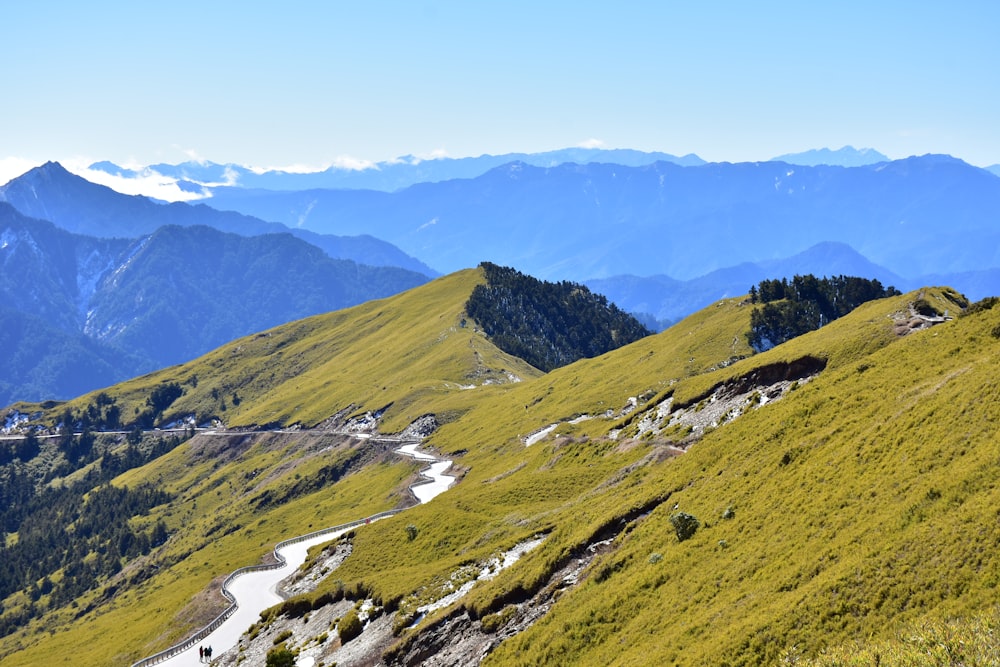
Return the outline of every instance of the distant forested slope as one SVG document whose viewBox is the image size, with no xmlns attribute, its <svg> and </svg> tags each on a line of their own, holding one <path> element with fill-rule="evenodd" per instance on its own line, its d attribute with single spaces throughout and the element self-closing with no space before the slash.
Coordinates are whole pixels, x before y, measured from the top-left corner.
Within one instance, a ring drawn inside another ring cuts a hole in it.
<svg viewBox="0 0 1000 667">
<path fill-rule="evenodd" d="M 548 371 L 584 358 L 594 357 L 632 342 L 650 334 L 649 330 L 633 317 L 582 285 L 566 281 L 555 283 L 539 280 L 506 267 L 484 262 L 481 267 L 485 274 L 487 283 L 474 289 L 466 305 L 467 314 L 481 325 L 493 343 L 506 352 L 519 357 L 543 371 Z"/>
</svg>

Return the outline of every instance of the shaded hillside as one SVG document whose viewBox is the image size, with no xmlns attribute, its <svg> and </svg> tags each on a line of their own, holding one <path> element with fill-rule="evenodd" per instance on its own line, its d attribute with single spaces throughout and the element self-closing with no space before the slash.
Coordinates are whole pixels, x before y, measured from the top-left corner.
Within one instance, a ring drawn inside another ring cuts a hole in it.
<svg viewBox="0 0 1000 667">
<path fill-rule="evenodd" d="M 99 239 L 70 233 L 47 221 L 26 217 L 9 204 L 0 201 L 0 298 L 7 307 L 43 318 L 52 326 L 68 332 L 79 331 L 85 322 L 88 301 L 102 275 L 112 267 L 117 259 L 125 254 L 133 242 L 125 239 Z"/>
<path fill-rule="evenodd" d="M 123 195 L 105 186 L 92 183 L 69 172 L 58 163 L 50 162 L 31 170 L 0 187 L 0 201 L 7 201 L 25 215 L 50 221 L 71 232 L 102 238 L 133 238 L 149 234 L 166 225 L 194 226 L 201 225 L 246 236 L 279 233 L 290 233 L 320 248 L 332 258 L 347 259 L 374 266 L 396 266 L 430 275 L 436 274 L 428 266 L 404 253 L 394 246 L 371 236 L 364 229 L 351 236 L 318 234 L 292 222 L 287 226 L 244 215 L 222 212 L 206 206 L 181 203 L 161 204 L 142 196 Z"/>
<path fill-rule="evenodd" d="M 250 632 L 271 649 L 276 639 L 321 661 L 336 649 L 335 633 L 305 636 L 296 608 L 320 609 L 339 595 L 370 610 L 371 645 L 389 645 L 386 664 L 416 664 L 432 655 L 451 656 L 456 664 L 773 664 L 790 652 L 806 657 L 857 639 L 889 638 L 915 620 L 973 614 L 992 606 L 1000 569 L 995 447 L 1000 399 L 992 387 L 1000 353 L 1000 313 L 988 302 L 932 327 L 912 316 L 921 303 L 957 314 L 965 301 L 951 289 L 933 288 L 869 302 L 821 328 L 755 355 L 746 344 L 752 309 L 744 298 L 722 300 L 659 334 L 541 375 L 522 364 L 521 382 L 470 385 L 469 377 L 504 377 L 518 362 L 461 322 L 466 300 L 484 275 L 468 270 L 377 303 L 317 317 L 232 343 L 202 359 L 113 388 L 117 404 L 128 414 L 166 381 L 184 389 L 169 411 L 182 416 L 237 388 L 241 401 L 229 416 L 234 424 L 277 422 L 391 433 L 435 417 L 422 446 L 453 456 L 460 482 L 434 501 L 356 530 L 340 543 L 351 554 L 333 571 L 316 558 L 317 588 L 269 615 Z M 204 434 L 114 481 L 119 486 L 150 481 L 180 495 L 139 522 L 143 530 L 162 518 L 171 536 L 162 548 L 129 564 L 130 573 L 81 598 L 84 615 L 56 608 L 4 641 L 4 665 L 47 664 L 72 655 L 80 665 L 123 663 L 163 648 L 213 615 L 210 581 L 265 553 L 271 540 L 385 508 L 412 466 L 376 456 L 324 490 L 297 497 L 290 491 L 320 478 L 328 432 Z M 513 565 L 473 584 L 464 597 L 445 598 L 500 556 L 529 541 L 538 544 Z M 338 447 L 391 447 L 369 436 Z M 253 503 L 270 484 L 279 507 Z M 91 396 L 61 407 L 80 412 Z M 419 611 L 439 599 L 442 608 Z"/>
<path fill-rule="evenodd" d="M 96 388 L 109 386 L 128 378 L 154 369 L 157 365 L 151 360 L 90 338 L 81 333 L 70 333 L 53 326 L 45 319 L 6 308 L 0 308 L 0 348 L 5 352 L 0 358 L 0 406 L 6 406 L 17 400 L 70 397 L 89 392 Z"/>
<path fill-rule="evenodd" d="M 330 258 L 320 250 L 288 234 L 244 237 L 204 227 L 165 227 L 141 239 L 102 239 L 66 232 L 49 222 L 25 217 L 7 203 L 0 203 L 0 297 L 5 305 L 4 330 L 7 345 L 0 381 L 0 402 L 65 398 L 122 381 L 141 372 L 190 359 L 238 336 L 300 318 L 400 292 L 426 281 L 424 275 L 393 267 L 372 267 Z"/>
<path fill-rule="evenodd" d="M 569 282 L 551 283 L 527 276 L 511 268 L 485 263 L 481 265 L 487 283 L 475 287 L 466 305 L 466 311 L 484 330 L 492 342 L 508 353 L 523 359 L 540 370 L 547 371 L 583 358 L 594 357 L 632 342 L 651 333 L 633 317 L 621 311 L 604 297 L 590 292 L 586 287 Z"/>
<path fill-rule="evenodd" d="M 300 318 L 391 295 L 426 282 L 424 275 L 393 267 L 373 267 L 329 258 L 320 250 L 288 234 L 247 237 L 223 233 L 211 228 L 166 226 L 144 239 L 127 261 L 100 281 L 89 311 L 85 331 L 92 336 L 141 353 L 167 365 L 185 361 L 240 336 Z"/>
</svg>

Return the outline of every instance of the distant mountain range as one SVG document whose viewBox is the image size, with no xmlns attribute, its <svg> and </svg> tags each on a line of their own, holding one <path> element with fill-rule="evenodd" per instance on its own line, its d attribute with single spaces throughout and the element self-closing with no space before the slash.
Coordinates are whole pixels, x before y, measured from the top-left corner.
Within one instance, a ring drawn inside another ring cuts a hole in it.
<svg viewBox="0 0 1000 667">
<path fill-rule="evenodd" d="M 538 153 L 511 153 L 500 155 L 482 155 L 477 157 L 420 159 L 411 155 L 363 166 L 332 166 L 324 170 L 306 173 L 277 170 L 257 170 L 234 164 L 219 164 L 208 162 L 187 162 L 179 164 L 153 164 L 141 170 L 127 169 L 106 161 L 91 164 L 90 169 L 128 178 L 136 178 L 150 172 L 177 179 L 182 188 L 190 192 L 201 192 L 204 185 L 218 186 L 223 185 L 284 191 L 323 188 L 393 191 L 419 183 L 444 181 L 461 178 L 473 178 L 502 165 L 517 162 L 543 167 L 553 167 L 561 164 L 602 162 L 632 166 L 641 166 L 663 161 L 686 166 L 700 166 L 706 162 L 693 153 L 681 157 L 659 152 L 647 152 L 625 149 L 569 148 Z"/>
<path fill-rule="evenodd" d="M 245 237 L 198 225 L 186 227 L 167 225 L 137 239 L 104 239 L 67 232 L 49 222 L 26 217 L 9 204 L 0 203 L 0 300 L 5 358 L 0 367 L 0 405 L 16 399 L 63 398 L 126 379 L 139 373 L 185 361 L 237 337 L 300 318 L 391 295 L 426 282 L 426 275 L 395 267 L 373 267 L 328 257 L 323 251 L 287 233 Z"/>
<path fill-rule="evenodd" d="M 887 156 L 871 148 L 856 149 L 851 146 L 845 146 L 836 150 L 825 148 L 811 150 L 799 153 L 781 155 L 771 160 L 804 166 L 817 166 L 821 165 L 851 167 L 863 166 L 891 161 Z"/>
<path fill-rule="evenodd" d="M 629 273 L 635 275 L 668 275 L 683 281 L 738 264 L 789 257 L 828 240 L 848 245 L 875 263 L 905 277 L 984 270 L 1000 266 L 1000 181 L 993 174 L 947 156 L 930 155 L 853 168 L 792 166 L 786 163 L 713 163 L 691 168 L 663 162 L 641 167 L 600 164 L 565 164 L 548 169 L 514 162 L 475 178 L 417 185 L 394 193 L 339 190 L 273 192 L 228 188 L 215 188 L 210 205 L 273 220 L 297 223 L 321 233 L 352 234 L 366 232 L 387 240 L 445 273 L 486 260 L 540 277 L 583 281 Z"/>
<path fill-rule="evenodd" d="M 439 157 L 423 159 L 408 155 L 387 161 L 334 166 L 314 171 L 296 171 L 252 168 L 237 164 L 190 161 L 178 164 L 158 163 L 138 169 L 126 168 L 109 161 L 100 161 L 89 165 L 89 169 L 119 177 L 136 179 L 155 174 L 175 179 L 181 189 L 189 193 L 206 194 L 208 188 L 223 186 L 284 191 L 312 189 L 366 189 L 390 192 L 419 183 L 438 182 L 460 178 L 474 178 L 500 166 L 514 162 L 548 168 L 569 163 L 581 164 L 602 163 L 636 167 L 662 161 L 685 166 L 700 166 L 707 163 L 695 154 L 677 156 L 661 152 L 648 152 L 626 149 L 581 148 L 577 147 L 537 153 L 512 153 L 460 158 Z M 854 149 L 851 145 L 835 150 L 824 148 L 777 156 L 771 160 L 806 166 L 824 165 L 854 167 L 889 161 L 887 156 L 871 148 Z"/>
<path fill-rule="evenodd" d="M 153 232 L 167 224 L 184 226 L 201 225 L 246 236 L 273 233 L 289 233 L 323 250 L 334 259 L 347 259 L 373 266 L 396 266 L 423 273 L 428 276 L 437 275 L 434 270 L 388 243 L 362 232 L 349 236 L 334 236 L 230 212 L 224 212 L 206 206 L 182 203 L 160 204 L 146 197 L 125 195 L 71 173 L 58 163 L 50 162 L 27 172 L 0 187 L 0 201 L 6 201 L 27 216 L 50 221 L 71 232 L 104 238 L 133 238 Z"/>
</svg>

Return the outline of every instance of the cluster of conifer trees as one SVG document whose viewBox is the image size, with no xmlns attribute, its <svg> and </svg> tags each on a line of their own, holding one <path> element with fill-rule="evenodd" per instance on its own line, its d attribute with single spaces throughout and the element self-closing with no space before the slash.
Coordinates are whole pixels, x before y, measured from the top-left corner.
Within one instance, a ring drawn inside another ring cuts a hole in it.
<svg viewBox="0 0 1000 667">
<path fill-rule="evenodd" d="M 812 274 L 801 276 L 797 275 L 791 280 L 764 280 L 750 289 L 750 302 L 763 305 L 754 308 L 751 317 L 751 329 L 747 336 L 750 346 L 758 352 L 769 349 L 790 339 L 816 329 L 850 312 L 861 304 L 872 300 L 901 294 L 893 287 L 884 288 L 879 280 L 845 276 L 817 278 Z"/>
<path fill-rule="evenodd" d="M 0 636 L 6 635 L 44 610 L 68 604 L 109 576 L 120 571 L 124 563 L 164 543 L 168 536 L 167 529 L 161 520 L 145 531 L 132 529 L 128 520 L 170 500 L 169 495 L 150 486 L 121 488 L 106 484 L 93 488 L 89 481 L 61 487 L 45 487 L 38 493 L 32 491 L 33 481 L 15 466 L 9 464 L 0 471 L 0 498 L 4 503 L 3 518 L 5 529 L 16 528 L 17 537 L 10 545 L 0 543 L 0 601 L 18 591 L 24 591 L 28 598 L 10 610 L 0 609 Z"/>
<path fill-rule="evenodd" d="M 104 435 L 99 442 L 97 429 L 121 429 L 120 413 L 114 399 L 102 393 L 81 412 L 63 411 L 54 436 L 44 437 L 32 430 L 19 440 L 0 442 L 0 637 L 8 634 L 45 611 L 71 603 L 121 570 L 124 564 L 164 543 L 168 537 L 166 525 L 161 521 L 141 530 L 133 527 L 130 520 L 171 499 L 169 495 L 150 486 L 120 488 L 106 483 L 126 470 L 138 467 L 172 450 L 183 441 L 178 435 L 145 439 L 139 424 L 127 435 Z M 158 417 L 180 394 L 180 386 L 164 385 L 153 391 L 147 402 L 148 412 Z M 73 482 L 65 481 L 73 473 Z"/>
<path fill-rule="evenodd" d="M 592 293 L 585 286 L 567 281 L 556 283 L 542 281 L 509 268 L 483 262 L 487 284 L 475 287 L 466 305 L 466 313 L 479 324 L 493 343 L 505 352 L 520 357 L 540 370 L 548 371 L 580 359 L 594 357 L 635 341 L 652 333 L 637 320 L 608 302 L 604 296 Z"/>
</svg>

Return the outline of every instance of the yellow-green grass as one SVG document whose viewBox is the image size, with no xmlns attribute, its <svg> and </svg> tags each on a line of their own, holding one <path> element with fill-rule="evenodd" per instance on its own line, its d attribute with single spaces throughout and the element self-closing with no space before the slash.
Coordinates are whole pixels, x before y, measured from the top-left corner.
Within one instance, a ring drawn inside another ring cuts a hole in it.
<svg viewBox="0 0 1000 667">
<path fill-rule="evenodd" d="M 446 422 L 427 444 L 457 457 L 465 476 L 455 488 L 428 504 L 357 531 L 354 551 L 336 576 L 350 589 L 360 587 L 385 601 L 397 601 L 441 581 L 462 564 L 476 562 L 540 531 L 549 534 L 544 544 L 491 582 L 478 585 L 464 603 L 476 614 L 492 611 L 515 590 L 533 590 L 567 554 L 636 509 L 670 498 L 618 539 L 614 550 L 535 627 L 503 644 L 490 658 L 498 664 L 670 664 L 758 664 L 796 645 L 805 655 L 861 637 L 890 633 L 902 622 L 929 614 L 962 613 L 985 606 L 997 580 L 997 527 L 991 469 L 1000 461 L 995 442 L 997 340 L 990 333 L 1000 315 L 989 311 L 897 339 L 890 316 L 915 295 L 874 302 L 820 330 L 759 355 L 719 368 L 744 353 L 750 306 L 728 299 L 659 334 L 593 360 L 583 360 L 540 377 L 511 385 L 458 389 L 478 367 L 517 369 L 461 320 L 461 307 L 478 273 L 465 271 L 425 293 L 443 324 L 413 334 L 435 334 L 434 344 L 418 337 L 394 355 L 376 354 L 361 337 L 345 348 L 319 354 L 317 341 L 343 341 L 380 311 L 361 308 L 347 321 L 332 313 L 327 324 L 294 339 L 312 342 L 296 356 L 306 365 L 328 358 L 322 378 L 353 378 L 354 387 L 312 385 L 314 414 L 278 420 L 316 423 L 352 403 L 360 410 L 380 408 L 382 394 L 393 397 L 388 423 L 397 430 L 423 413 L 434 412 Z M 15 637 L 20 642 L 44 626 L 58 630 L 32 649 L 10 656 L 11 664 L 45 664 L 94 632 L 103 638 L 137 614 L 138 626 L 104 648 L 94 647 L 81 664 L 105 664 L 118 654 L 137 657 L 167 645 L 191 626 L 177 615 L 208 581 L 266 552 L 275 541 L 306 531 L 316 512 L 313 495 L 252 517 L 245 502 L 226 503 L 229 485 L 253 469 L 274 470 L 300 454 L 262 446 L 233 458 L 193 459 L 187 446 L 115 482 L 153 480 L 179 495 L 172 508 L 159 508 L 143 521 L 167 520 L 179 552 L 194 549 L 190 557 L 121 595 L 80 627 L 63 627 L 51 617 Z M 557 429 L 575 438 L 550 438 L 526 448 L 521 438 L 547 424 L 621 409 L 632 395 L 649 404 L 671 392 L 681 401 L 762 365 L 807 355 L 828 360 L 823 374 L 781 399 L 710 432 L 682 457 L 664 460 L 654 442 L 612 442 L 603 437 L 623 420 L 601 418 Z M 331 488 L 331 524 L 387 508 L 415 464 L 404 462 L 349 476 Z M 228 347 L 190 367 L 200 380 L 179 402 L 208 394 L 214 377 L 230 378 L 258 367 L 277 374 L 288 362 L 265 364 L 269 356 Z M 302 373 L 266 392 L 239 388 L 244 423 L 265 423 L 281 399 L 305 400 Z M 397 343 L 383 329 L 397 333 L 427 325 L 426 309 L 404 300 L 408 320 L 393 318 L 397 301 L 385 301 L 381 317 L 396 324 L 366 329 L 380 350 Z M 707 524 L 691 540 L 678 544 L 668 520 L 674 501 Z M 314 458 L 272 482 L 282 487 L 319 469 Z M 213 540 L 205 533 L 213 526 L 240 525 L 236 532 Z M 719 518 L 728 507 L 736 513 L 730 521 Z M 395 378 L 383 386 L 379 373 Z M 411 541 L 406 525 L 419 529 Z"/>
<path fill-rule="evenodd" d="M 654 487 L 637 492 L 633 503 L 620 504 L 620 488 L 607 495 L 604 507 L 591 498 L 604 479 L 650 453 L 646 445 L 623 449 L 605 442 L 561 443 L 555 455 L 545 442 L 526 449 L 520 440 L 532 430 L 553 422 L 622 405 L 625 397 L 640 394 L 653 399 L 674 386 L 682 386 L 696 361 L 701 371 L 746 352 L 745 337 L 750 312 L 742 300 L 723 301 L 664 333 L 592 360 L 583 360 L 529 383 L 506 387 L 503 393 L 473 407 L 459 419 L 442 427 L 429 441 L 443 451 L 465 451 L 462 466 L 470 468 L 461 486 L 429 507 L 414 510 L 407 522 L 424 513 L 435 517 L 423 522 L 433 526 L 433 537 L 415 544 L 404 542 L 406 531 L 388 522 L 361 538 L 350 562 L 342 568 L 339 579 L 362 585 L 382 599 L 397 599 L 420 585 L 421 577 L 440 578 L 459 565 L 510 545 L 536 530 L 555 531 L 564 521 L 577 522 L 593 509 L 597 516 L 619 516 L 634 504 L 641 504 L 662 495 L 662 488 Z M 861 313 L 853 325 L 830 329 L 822 339 L 837 364 L 846 362 L 859 336 L 865 342 L 855 354 L 864 354 L 893 340 L 892 323 L 886 315 L 900 304 L 884 302 L 870 314 Z M 550 565 L 554 560 L 546 551 L 576 547 L 595 522 L 586 520 L 581 535 L 550 540 L 548 546 L 533 557 Z M 755 368 L 754 358 L 711 374 L 710 383 Z M 783 351 L 793 359 L 806 349 L 774 350 L 755 365 L 780 360 Z M 614 421 L 594 419 L 590 430 L 605 432 Z M 397 571 L 390 564 L 395 553 L 404 553 Z M 543 466 L 548 477 L 534 477 Z M 479 605 L 489 608 L 491 594 Z M 447 538 L 441 532 L 441 525 L 448 525 Z M 527 575 L 528 580 L 536 581 L 540 574 Z M 581 468 L 594 475 L 580 475 Z M 442 549 L 426 548 L 428 542 Z"/>
<path fill-rule="evenodd" d="M 261 512 L 254 512 L 249 501 L 266 489 L 280 489 L 316 474 L 318 468 L 347 453 L 331 438 L 305 443 L 306 436 L 284 437 L 282 443 L 253 444 L 246 448 L 220 452 L 205 435 L 140 468 L 116 478 L 115 484 L 131 485 L 153 480 L 175 495 L 174 501 L 134 520 L 141 525 L 164 519 L 173 538 L 161 550 L 124 570 L 126 576 L 145 566 L 150 577 L 130 588 L 117 581 L 121 591 L 101 603 L 94 594 L 77 601 L 77 606 L 53 613 L 5 640 L 6 649 L 25 649 L 2 657 L 4 665 L 50 664 L 71 655 L 76 665 L 125 664 L 175 643 L 219 613 L 226 605 L 220 594 L 207 588 L 236 568 L 261 562 L 271 551 L 275 543 L 292 536 L 360 518 L 397 506 L 418 465 L 406 458 L 390 457 L 383 463 L 376 462 L 326 488 Z M 74 619 L 75 613 L 93 602 L 96 607 L 83 621 Z M 322 451 L 327 444 L 335 446 L 333 451 Z M 295 448 L 309 448 L 306 456 Z"/>
<path fill-rule="evenodd" d="M 1000 643 L 998 637 L 1000 626 L 997 609 L 993 609 L 968 617 L 941 619 L 934 618 L 906 625 L 891 638 L 876 642 L 858 642 L 829 649 L 813 659 L 803 657 L 797 647 L 790 648 L 781 658 L 782 665 L 808 667 L 870 667 L 874 665 L 885 667 L 938 667 L 942 665 L 960 665 L 964 667 L 991 667 L 1000 664 Z"/>
<path fill-rule="evenodd" d="M 501 645 L 486 662 L 497 664 L 771 664 L 792 645 L 807 656 L 850 640 L 892 636 L 901 623 L 920 618 L 973 612 L 993 604 L 1000 575 L 997 468 L 999 462 L 997 368 L 1000 345 L 991 333 L 999 313 L 973 317 L 908 336 L 865 357 L 829 370 L 789 396 L 710 433 L 687 454 L 655 469 L 646 482 L 660 488 L 684 488 L 670 499 L 707 524 L 691 539 L 679 544 L 669 522 L 672 506 L 662 505 L 634 529 L 595 571 L 610 571 L 566 595 L 537 626 Z M 732 507 L 734 519 L 721 518 Z"/>
</svg>

